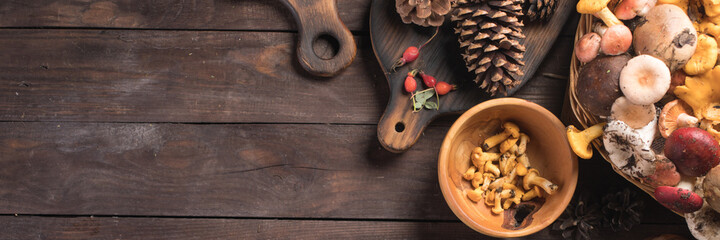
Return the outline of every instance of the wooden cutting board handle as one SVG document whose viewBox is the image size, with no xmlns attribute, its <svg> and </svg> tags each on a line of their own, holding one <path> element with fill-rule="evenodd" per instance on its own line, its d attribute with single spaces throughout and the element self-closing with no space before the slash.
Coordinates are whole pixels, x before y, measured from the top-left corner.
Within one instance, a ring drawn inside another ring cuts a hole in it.
<svg viewBox="0 0 720 240">
<path fill-rule="evenodd" d="M 353 60 L 357 51 L 355 42 L 351 32 L 347 28 L 340 19 L 338 15 L 335 0 L 282 0 L 290 9 L 294 16 L 298 25 L 299 31 L 299 38 L 297 46 L 297 52 L 299 61 L 303 68 L 312 74 L 327 77 L 335 75 L 348 66 Z M 319 57 L 315 52 L 313 46 L 318 38 L 331 39 L 337 40 L 337 52 L 334 56 L 326 57 Z"/>
</svg>

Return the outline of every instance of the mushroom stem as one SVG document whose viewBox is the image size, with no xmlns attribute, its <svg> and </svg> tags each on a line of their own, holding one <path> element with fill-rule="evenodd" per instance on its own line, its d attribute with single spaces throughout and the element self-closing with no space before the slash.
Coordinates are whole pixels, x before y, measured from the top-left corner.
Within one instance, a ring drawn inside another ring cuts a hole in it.
<svg viewBox="0 0 720 240">
<path fill-rule="evenodd" d="M 496 176 L 494 177 L 499 177 L 500 175 L 500 169 L 489 161 L 485 162 L 484 171 L 487 172 L 491 173 Z"/>
<path fill-rule="evenodd" d="M 518 138 L 509 137 L 502 142 L 499 147 L 500 153 L 505 153 L 509 151 L 513 146 L 517 146 L 514 144 L 520 139 Z"/>
<path fill-rule="evenodd" d="M 558 189 L 558 185 L 554 184 L 548 180 L 539 176 L 538 175 L 538 171 L 535 169 L 530 169 L 530 170 L 524 178 L 523 181 L 523 185 L 524 189 L 529 190 L 530 190 L 530 186 L 537 186 L 541 188 L 546 192 L 551 195 Z"/>
<path fill-rule="evenodd" d="M 530 166 L 529 157 L 528 159 L 527 154 L 521 154 L 523 155 L 519 155 L 516 159 L 518 162 L 519 163 L 523 165 L 526 169 L 532 167 Z"/>
<path fill-rule="evenodd" d="M 586 159 L 590 159 L 593 153 L 591 147 L 590 142 L 596 138 L 602 136 L 603 132 L 603 128 L 606 123 L 600 123 L 583 130 L 585 131 L 580 131 L 572 125 L 567 127 L 567 135 L 569 143 L 573 151 L 581 158 Z"/>
<path fill-rule="evenodd" d="M 491 182 L 488 186 L 489 189 L 494 189 L 502 187 L 505 182 L 506 184 L 507 178 L 505 177 L 495 179 L 492 183 Z"/>
<path fill-rule="evenodd" d="M 463 178 L 466 180 L 472 180 L 474 177 L 476 170 L 477 170 L 475 166 L 471 166 L 463 175 Z"/>
<path fill-rule="evenodd" d="M 681 113 L 678 117 L 677 119 L 677 123 L 679 128 L 684 127 L 697 127 L 698 121 L 697 117 L 691 116 L 685 113 Z"/>
<path fill-rule="evenodd" d="M 493 174 L 489 173 L 487 173 L 483 174 L 484 177 L 482 186 L 480 187 L 482 191 L 488 190 L 491 182 L 495 180 L 495 178 Z"/>
<path fill-rule="evenodd" d="M 475 172 L 471 182 L 472 187 L 476 189 L 476 188 L 480 188 L 480 186 L 482 183 L 484 179 L 483 178 L 483 174 L 480 172 Z"/>
<path fill-rule="evenodd" d="M 504 129 L 504 131 L 503 132 L 496 135 L 490 137 L 485 140 L 482 145 L 482 148 L 486 151 L 495 146 L 499 144 L 505 140 L 510 137 L 517 138 L 519 137 L 519 127 L 515 124 L 510 122 L 506 122 L 502 125 Z"/>
<path fill-rule="evenodd" d="M 609 8 L 606 7 L 594 14 L 599 18 L 609 27 L 615 25 L 622 24 L 622 23 L 612 12 Z"/>
<path fill-rule="evenodd" d="M 475 147 L 472 152 L 471 159 L 473 163 L 473 165 L 482 171 L 482 169 L 486 162 L 490 162 L 498 160 L 500 158 L 501 154 L 497 153 L 492 153 L 484 152 L 482 148 L 480 147 Z"/>
<path fill-rule="evenodd" d="M 527 149 L 527 145 L 529 141 L 529 136 L 521 132 L 517 149 L 517 155 L 524 155 Z"/>
<path fill-rule="evenodd" d="M 534 189 L 528 191 L 524 193 L 522 197 L 522 201 L 528 201 L 533 199 L 537 197 L 541 197 L 542 195 L 542 194 L 538 187 L 536 186 L 532 188 Z"/>
</svg>

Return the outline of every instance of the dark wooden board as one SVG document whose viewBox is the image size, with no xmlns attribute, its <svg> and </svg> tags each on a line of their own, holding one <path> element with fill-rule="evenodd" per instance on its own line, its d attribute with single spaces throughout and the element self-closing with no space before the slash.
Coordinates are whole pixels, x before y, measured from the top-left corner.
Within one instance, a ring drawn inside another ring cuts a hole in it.
<svg viewBox="0 0 720 240">
<path fill-rule="evenodd" d="M 434 119 L 443 114 L 456 113 L 466 110 L 475 105 L 490 98 L 484 91 L 476 87 L 472 81 L 474 77 L 469 74 L 461 57 L 456 37 L 449 20 L 444 24 L 436 38 L 426 46 L 416 61 L 396 71 L 391 71 L 392 64 L 402 56 L 403 51 L 410 46 L 420 46 L 435 33 L 432 28 L 423 28 L 410 24 L 403 24 L 392 1 L 374 0 L 370 11 L 370 31 L 373 48 L 390 86 L 390 98 L 384 114 L 378 124 L 378 139 L 388 151 L 399 152 L 408 150 L 417 140 L 425 127 Z M 573 1 L 559 1 L 555 15 L 545 23 L 528 23 L 524 29 L 526 37 L 524 44 L 527 50 L 524 57 L 525 65 L 520 69 L 525 73 L 519 86 L 509 91 L 510 96 L 530 80 L 553 44 L 574 8 Z M 413 113 L 410 95 L 403 90 L 403 83 L 407 73 L 413 68 L 421 68 L 438 79 L 457 85 L 459 89 L 441 98 L 439 111 L 427 110 Z"/>
<path fill-rule="evenodd" d="M 337 10 L 335 0 L 281 0 L 289 7 L 297 23 L 299 33 L 297 47 L 297 54 L 300 65 L 310 73 L 319 76 L 328 77 L 336 75 L 351 64 L 356 54 L 357 48 L 352 34 L 340 19 Z M 325 41 L 325 49 L 321 50 L 319 41 Z"/>
<path fill-rule="evenodd" d="M 339 220 L 327 221 L 305 220 L 243 219 L 194 219 L 172 218 L 132 218 L 86 217 L 69 218 L 65 217 L 53 217 L 1 216 L 0 222 L 4 229 L 0 233 L 0 239 L 203 239 L 370 239 L 494 239 L 476 232 L 459 222 L 407 222 L 385 221 L 347 221 Z M 642 239 L 664 233 L 672 233 L 690 238 L 690 234 L 686 227 L 678 225 L 648 225 L 639 225 L 629 232 L 604 232 L 594 237 L 602 239 Z M 537 233 L 520 239 L 537 239 L 542 240 L 561 239 L 559 232 L 545 229 Z"/>
<path fill-rule="evenodd" d="M 265 32 L 86 30 L 0 29 L 0 58 L 7 60 L 0 62 L 0 121 L 89 121 L 112 122 L 203 122 L 332 123 L 375 124 L 380 117 L 389 95 L 386 82 L 372 52 L 368 37 L 356 37 L 360 51 L 354 63 L 334 79 L 318 79 L 304 73 L 296 62 L 293 49 L 295 34 Z M 559 113 L 566 80 L 549 78 L 537 73 L 537 77 L 515 95 L 528 99 Z M 561 38 L 554 46 L 550 61 L 545 61 L 537 72 L 567 75 L 570 50 L 564 46 L 572 43 L 572 38 Z"/>
<path fill-rule="evenodd" d="M 448 126 L 431 126 L 417 146 L 403 154 L 389 154 L 375 140 L 375 125 L 275 124 L 131 124 L 124 123 L 18 122 L 0 124 L 0 193 L 0 214 L 122 215 L 137 216 L 203 216 L 288 218 L 457 220 L 444 201 L 438 185 L 436 156 Z M 582 161 L 578 188 L 603 193 L 608 186 L 630 186 L 603 161 Z M 682 223 L 683 219 L 648 199 L 645 221 L 649 223 Z M 603 179 L 602 184 L 592 184 L 592 179 Z"/>
<path fill-rule="evenodd" d="M 53 0 L 2 0 L 0 4 L 0 27 L 63 27 L 126 28 L 161 29 L 190 29 L 288 31 L 297 31 L 297 26 L 288 8 L 279 0 L 226 0 L 204 1 L 166 0 L 91 0 L 75 1 Z M 370 0 L 337 0 L 338 16 L 353 31 L 367 31 L 367 16 L 370 4 Z"/>
</svg>

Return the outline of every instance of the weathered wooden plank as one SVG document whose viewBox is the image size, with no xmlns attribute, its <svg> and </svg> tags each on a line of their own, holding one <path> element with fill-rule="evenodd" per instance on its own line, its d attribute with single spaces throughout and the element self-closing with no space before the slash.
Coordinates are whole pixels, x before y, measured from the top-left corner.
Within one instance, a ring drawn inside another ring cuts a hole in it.
<svg viewBox="0 0 720 240">
<path fill-rule="evenodd" d="M 297 64 L 293 49 L 294 34 L 289 33 L 245 32 L 141 31 L 110 30 L 32 30 L 0 29 L 0 58 L 6 59 L 0 63 L 0 121 L 90 121 L 113 122 L 292 122 L 351 123 L 374 124 L 378 121 L 388 98 L 387 84 L 373 54 L 367 37 L 357 38 L 360 50 L 353 64 L 338 76 L 330 79 L 320 79 L 307 75 Z M 566 81 L 542 77 L 543 71 L 566 76 L 570 52 L 566 46 L 571 38 L 560 38 L 533 80 L 515 96 L 535 101 L 559 114 Z"/>
<path fill-rule="evenodd" d="M 193 219 L 171 218 L 133 218 L 85 217 L 71 218 L 49 217 L 22 217 L 2 216 L 0 220 L 0 225 L 4 225 L 4 230 L 0 232 L 0 238 L 5 239 L 170 239 L 330 239 L 494 239 L 476 232 L 459 222 L 402 222 L 370 221 L 329 221 L 307 220 L 265 220 L 243 219 Z M 607 231 L 598 233 L 593 239 L 643 239 L 665 233 L 670 233 L 692 238 L 686 226 L 678 225 L 659 225 L 645 224 L 634 227 L 630 232 L 617 232 Z M 562 239 L 560 232 L 545 229 L 537 233 L 520 239 Z"/>
<path fill-rule="evenodd" d="M 33 1 L 21 0 L 6 0 L 0 2 L 0 27 L 88 27 L 111 28 L 181 29 L 210 29 L 296 31 L 297 27 L 288 8 L 279 1 L 255 0 L 234 1 L 230 0 L 212 1 L 207 0 L 201 1 L 166 0 L 151 1 L 137 0 L 89 0 L 81 1 L 37 0 Z M 348 28 L 354 31 L 367 31 L 367 16 L 370 4 L 370 0 L 341 0 L 337 2 L 339 16 Z"/>
<path fill-rule="evenodd" d="M 403 154 L 388 153 L 378 145 L 375 125 L 275 124 L 164 124 L 7 122 L 0 124 L 0 208 L 0 214 L 130 215 L 155 216 L 205 216 L 295 218 L 457 220 L 444 201 L 437 183 L 437 155 L 448 126 L 431 126 L 412 149 Z M 630 185 L 600 161 L 583 161 L 581 165 L 579 189 L 601 192 L 602 188 L 618 184 Z M 652 223 L 683 223 L 681 218 L 649 201 L 647 209 L 655 209 L 646 219 Z M 581 184 L 603 179 L 602 184 Z"/>
</svg>

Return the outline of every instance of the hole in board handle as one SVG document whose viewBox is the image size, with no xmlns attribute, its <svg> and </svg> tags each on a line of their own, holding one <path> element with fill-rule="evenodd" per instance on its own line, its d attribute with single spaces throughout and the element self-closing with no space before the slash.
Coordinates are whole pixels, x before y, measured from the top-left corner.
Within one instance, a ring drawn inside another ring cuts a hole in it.
<svg viewBox="0 0 720 240">
<path fill-rule="evenodd" d="M 405 126 L 404 123 L 400 122 L 398 122 L 395 126 L 395 131 L 399 133 L 404 131 L 405 130 Z"/>
<path fill-rule="evenodd" d="M 312 45 L 315 55 L 319 58 L 324 60 L 328 60 L 334 58 L 338 53 L 340 48 L 340 44 L 337 38 L 327 33 L 323 33 L 314 40 Z"/>
</svg>

